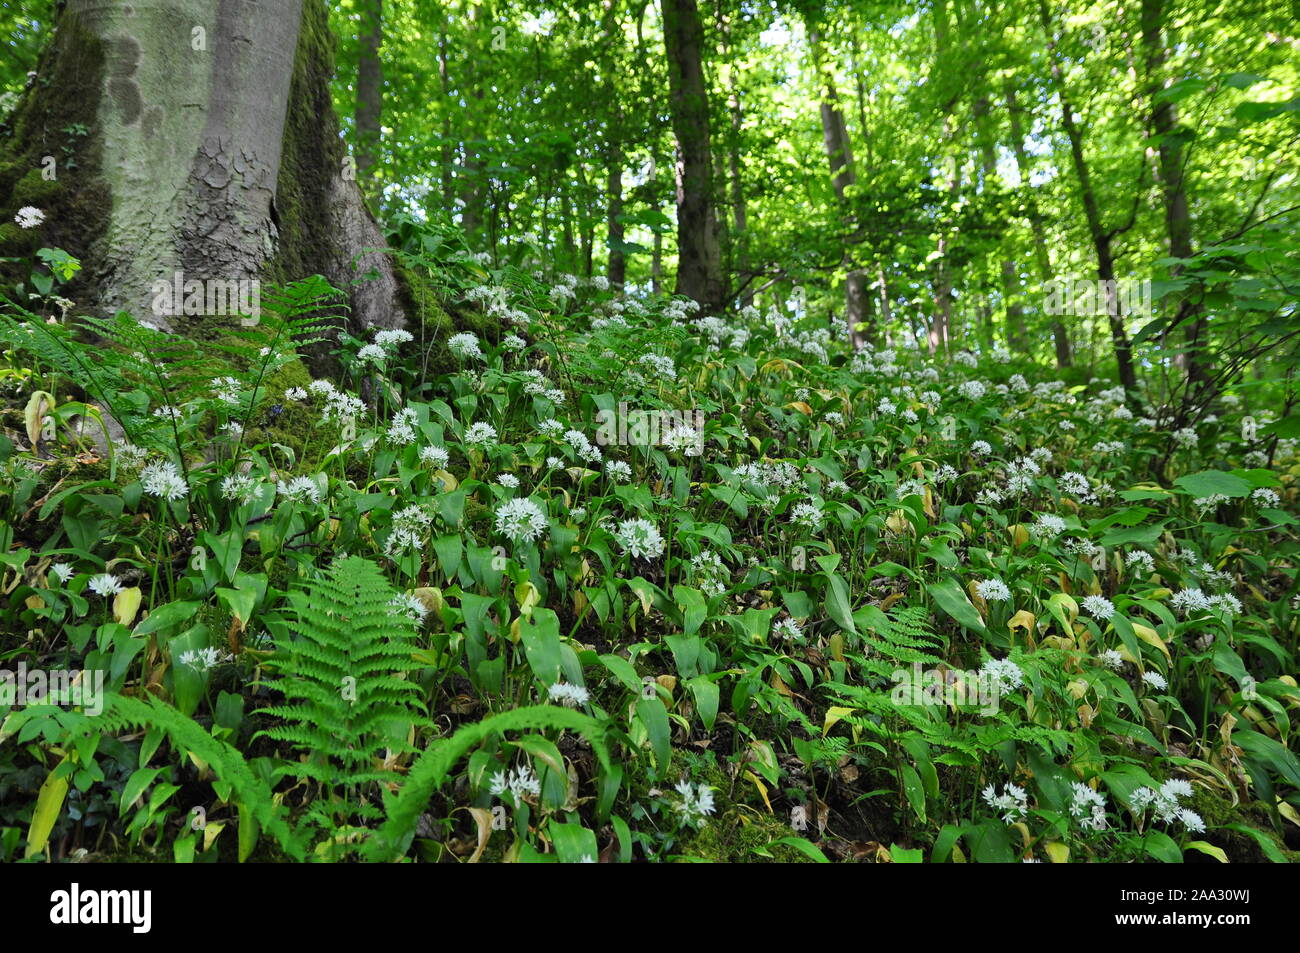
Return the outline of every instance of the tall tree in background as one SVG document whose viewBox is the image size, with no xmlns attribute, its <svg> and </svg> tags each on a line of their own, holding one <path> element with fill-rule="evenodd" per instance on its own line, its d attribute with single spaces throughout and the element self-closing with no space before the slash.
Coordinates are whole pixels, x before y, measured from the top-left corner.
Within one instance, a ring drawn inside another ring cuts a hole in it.
<svg viewBox="0 0 1300 953">
<path fill-rule="evenodd" d="M 703 33 L 696 0 L 660 0 L 668 70 L 672 124 L 678 149 L 677 176 L 678 259 L 676 291 L 711 309 L 720 308 L 726 299 L 713 180 L 709 104 L 702 62 Z"/>
<path fill-rule="evenodd" d="M 1008 115 L 1011 148 L 1015 159 L 1019 187 L 1030 228 L 1035 261 L 1040 282 L 1045 284 L 1052 279 L 1052 267 L 1046 239 L 1046 224 L 1030 182 L 1031 166 L 1025 143 L 1025 136 L 1022 124 L 1022 109 L 1019 103 L 1014 79 L 1009 75 L 1004 82 L 1004 99 Z M 1059 368 L 1072 366 L 1072 348 L 1068 330 L 1058 317 L 1054 317 L 1051 323 L 1056 362 Z"/>
<path fill-rule="evenodd" d="M 837 199 L 849 217 L 852 212 L 847 190 L 858 182 L 849 134 L 840 102 L 833 72 L 827 58 L 822 36 L 815 22 L 806 20 L 808 41 L 820 96 L 820 116 L 823 135 L 823 145 L 827 156 L 832 183 Z M 870 303 L 867 274 L 859 268 L 850 268 L 845 278 L 845 318 L 850 339 L 855 346 L 876 336 L 872 328 L 858 329 L 867 322 Z"/>
<path fill-rule="evenodd" d="M 359 180 L 364 190 L 378 192 L 374 174 L 379 158 L 381 131 L 383 74 L 380 54 L 383 34 L 382 0 L 363 0 L 361 7 L 361 42 L 357 73 L 355 127 L 356 138 L 355 149 Z"/>
<path fill-rule="evenodd" d="M 1187 260 L 1193 256 L 1192 229 L 1185 186 L 1183 139 L 1174 102 L 1162 94 L 1167 86 L 1164 74 L 1167 52 L 1164 0 L 1143 0 L 1141 7 L 1141 24 L 1150 114 L 1150 133 L 1156 141 L 1159 160 L 1159 180 L 1170 257 Z M 1180 357 L 1189 381 L 1202 382 L 1206 375 L 1203 356 L 1198 352 L 1205 346 L 1204 336 L 1205 328 L 1203 310 L 1189 299 L 1181 303 L 1175 324 L 1185 324 L 1185 351 Z M 1170 274 L 1176 278 L 1183 266 L 1175 265 Z"/>
<path fill-rule="evenodd" d="M 1132 347 L 1125 325 L 1125 317 L 1115 287 L 1116 272 L 1115 267 L 1114 241 L 1117 236 L 1132 227 L 1138 206 L 1136 200 L 1133 205 L 1133 214 L 1126 224 L 1108 227 L 1103 222 L 1101 210 L 1090 167 L 1085 155 L 1082 130 L 1068 91 L 1060 59 L 1054 26 L 1046 0 L 1039 0 L 1040 20 L 1046 36 L 1051 71 L 1060 105 L 1061 123 L 1068 140 L 1071 161 L 1075 174 L 1088 232 L 1096 256 L 1098 277 L 1105 290 L 1105 309 L 1120 382 L 1130 397 L 1136 396 L 1138 385 L 1132 357 Z"/>
</svg>

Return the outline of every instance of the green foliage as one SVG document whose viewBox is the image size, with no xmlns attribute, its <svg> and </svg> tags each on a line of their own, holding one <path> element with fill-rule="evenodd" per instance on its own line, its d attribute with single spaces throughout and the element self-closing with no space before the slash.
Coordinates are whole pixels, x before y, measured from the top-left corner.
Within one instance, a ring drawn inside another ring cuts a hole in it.
<svg viewBox="0 0 1300 953">
<path fill-rule="evenodd" d="M 417 685 L 402 676 L 420 667 L 412 658 L 414 632 L 407 616 L 394 610 L 395 591 L 373 563 L 354 556 L 335 561 L 322 576 L 289 593 L 291 638 L 280 641 L 272 665 L 279 675 L 272 684 L 288 701 L 256 712 L 281 719 L 282 723 L 258 733 L 288 743 L 305 755 L 304 761 L 288 764 L 285 771 L 330 785 L 354 788 L 389 777 L 376 767 L 386 749 L 398 753 L 411 750 L 407 737 L 412 727 L 422 722 Z"/>
</svg>

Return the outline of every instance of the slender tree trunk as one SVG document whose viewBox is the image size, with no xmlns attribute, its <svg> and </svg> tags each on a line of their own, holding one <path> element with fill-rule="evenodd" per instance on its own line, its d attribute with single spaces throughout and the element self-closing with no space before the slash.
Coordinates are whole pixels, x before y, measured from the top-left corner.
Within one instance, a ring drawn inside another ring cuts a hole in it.
<svg viewBox="0 0 1300 953">
<path fill-rule="evenodd" d="M 476 129 L 471 122 L 466 122 L 463 133 L 459 191 L 458 197 L 461 204 L 461 227 L 472 242 L 482 227 L 487 184 L 484 180 L 485 164 L 481 154 L 480 141 L 482 130 Z M 464 71 L 468 79 L 468 96 L 475 103 L 463 113 L 466 118 L 480 116 L 484 113 L 481 104 L 484 97 L 483 82 L 475 64 L 466 61 Z M 470 6 L 469 17 L 472 23 L 478 24 L 480 17 L 480 7 Z"/>
<path fill-rule="evenodd" d="M 574 267 L 577 251 L 575 237 L 571 181 L 569 174 L 569 157 L 567 152 L 561 150 L 557 155 L 555 161 L 560 183 L 560 194 L 563 260 L 563 268 L 568 269 Z"/>
<path fill-rule="evenodd" d="M 1151 113 L 1150 122 L 1151 134 L 1158 140 L 1159 174 L 1170 257 L 1188 259 L 1194 254 L 1191 223 L 1185 187 L 1183 143 L 1178 133 L 1178 120 L 1175 104 L 1161 99 L 1160 94 L 1168 84 L 1163 74 L 1167 56 L 1166 43 L 1162 35 L 1164 28 L 1164 0 L 1142 0 L 1141 13 L 1142 38 L 1146 56 L 1146 73 Z M 1185 352 L 1178 356 L 1190 380 L 1195 383 L 1204 382 L 1207 377 L 1206 363 L 1200 353 L 1206 328 L 1203 309 L 1188 302 L 1180 311 L 1180 317 L 1188 323 L 1185 332 Z M 1176 265 L 1169 271 L 1174 278 L 1182 272 L 1184 266 Z"/>
<path fill-rule="evenodd" d="M 719 227 L 715 204 L 711 154 L 710 113 L 702 61 L 703 33 L 696 0 L 660 0 L 667 60 L 672 124 L 678 148 L 677 187 L 678 251 L 677 291 L 712 309 L 720 308 L 727 297 L 722 273 Z"/>
<path fill-rule="evenodd" d="M 659 230 L 655 230 L 653 236 L 651 282 L 652 293 L 657 294 L 662 292 L 663 284 L 662 280 L 663 244 L 663 236 Z"/>
<path fill-rule="evenodd" d="M 1045 236 L 1045 225 L 1029 181 L 1031 166 L 1027 153 L 1021 119 L 1021 110 L 1018 104 L 1014 82 L 1010 76 L 1004 80 L 1004 95 L 1008 113 L 1011 136 L 1011 145 L 1016 161 L 1020 190 L 1024 200 L 1031 231 L 1035 256 L 1040 282 L 1045 284 L 1052 279 L 1052 269 Z M 1072 365 L 1072 349 L 1068 330 L 1059 318 L 1053 318 L 1051 323 L 1057 366 L 1062 369 Z"/>
<path fill-rule="evenodd" d="M 608 255 L 607 276 L 611 286 L 622 289 L 625 283 L 626 263 L 623 248 L 625 230 L 621 217 L 623 213 L 623 190 L 622 186 L 623 164 L 623 155 L 618 141 L 610 142 L 607 175 L 607 197 Z"/>
<path fill-rule="evenodd" d="M 741 171 L 741 138 L 743 123 L 743 113 L 740 95 L 734 66 L 729 71 L 729 91 L 730 135 L 728 153 L 729 186 L 732 211 L 732 226 L 736 268 L 743 273 L 749 268 L 747 225 L 747 209 L 745 191 Z M 741 296 L 741 308 L 753 305 L 753 295 L 747 291 Z"/>
<path fill-rule="evenodd" d="M 886 334 L 892 322 L 892 317 L 886 272 L 883 261 L 877 261 L 877 287 L 880 309 L 881 322 L 886 329 Z"/>
<path fill-rule="evenodd" d="M 1000 267 L 1006 318 L 1006 337 L 1009 348 L 1019 353 L 1028 353 L 1030 343 L 1020 298 L 1018 269 L 1013 258 L 1008 254 L 1002 259 Z M 989 127 L 989 100 L 985 95 L 973 101 L 972 107 L 981 156 L 981 165 L 985 189 L 997 177 L 994 138 Z"/>
<path fill-rule="evenodd" d="M 383 80 L 380 53 L 383 37 L 382 0 L 364 0 L 361 6 L 361 26 L 355 109 L 357 171 L 359 183 L 369 196 L 378 197 L 380 188 L 375 178 L 376 166 L 379 160 L 381 143 L 382 91 Z"/>
<path fill-rule="evenodd" d="M 444 106 L 442 124 L 442 141 L 440 147 L 440 176 L 443 207 L 450 210 L 454 201 L 453 159 L 451 146 L 452 136 L 450 110 L 446 108 L 450 98 L 450 84 L 448 70 L 447 43 L 447 24 L 444 12 L 444 19 L 439 33 L 438 44 L 438 69 L 442 99 Z"/>
<path fill-rule="evenodd" d="M 947 349 L 951 330 L 951 301 L 952 281 L 948 256 L 947 222 L 940 222 L 940 233 L 937 240 L 935 264 L 932 269 L 933 301 L 930 325 L 927 336 L 928 352 L 933 355 L 940 349 Z M 949 54 L 949 30 L 947 0 L 935 0 L 933 7 L 936 63 L 942 63 Z M 942 138 L 943 152 L 950 152 L 953 136 L 952 102 L 943 106 L 944 117 Z M 944 160 L 948 165 L 947 190 L 954 199 L 959 185 L 959 169 L 955 156 L 949 156 Z"/>
<path fill-rule="evenodd" d="M 814 25 L 808 23 L 807 30 L 811 55 L 821 92 L 820 111 L 824 145 L 836 198 L 848 219 L 853 217 L 846 190 L 857 182 L 851 145 L 833 74 L 827 65 L 820 33 Z M 845 287 L 845 319 L 849 343 L 855 348 L 874 336 L 874 330 L 869 327 L 859 331 L 859 325 L 867 325 L 869 296 L 867 275 L 862 270 L 850 268 L 846 274 Z"/>
<path fill-rule="evenodd" d="M 69 292 L 86 311 L 126 312 L 187 334 L 208 335 L 224 323 L 214 315 L 159 314 L 156 283 L 208 281 L 208 303 L 214 286 L 255 280 L 288 281 L 319 273 L 348 292 L 356 326 L 404 324 L 402 293 L 387 256 L 362 250 L 384 247 L 383 236 L 361 199 L 331 105 L 332 43 L 324 4 L 317 0 L 283 0 L 274 4 L 238 4 L 229 0 L 195 0 L 129 5 L 87 0 L 67 0 L 37 72 L 41 75 L 14 113 L 12 138 L 0 145 L 0 170 L 39 167 L 53 123 L 79 121 L 92 131 L 80 144 L 76 174 L 64 174 L 42 205 L 54 227 L 39 236 L 83 260 L 83 271 Z M 360 274 L 374 270 L 376 279 L 355 284 L 354 259 L 360 257 Z M 14 187 L 0 171 L 0 193 Z"/>
<path fill-rule="evenodd" d="M 1132 357 L 1132 350 L 1115 290 L 1114 255 L 1112 245 L 1113 234 L 1105 228 L 1083 148 L 1082 137 L 1066 87 L 1057 52 L 1046 0 L 1039 0 L 1040 15 L 1047 38 L 1052 73 L 1061 105 L 1062 121 L 1070 146 L 1071 159 L 1078 183 L 1088 229 L 1097 256 L 1097 274 L 1105 290 L 1107 315 L 1120 381 L 1126 393 L 1132 398 L 1137 395 L 1137 382 Z"/>
</svg>

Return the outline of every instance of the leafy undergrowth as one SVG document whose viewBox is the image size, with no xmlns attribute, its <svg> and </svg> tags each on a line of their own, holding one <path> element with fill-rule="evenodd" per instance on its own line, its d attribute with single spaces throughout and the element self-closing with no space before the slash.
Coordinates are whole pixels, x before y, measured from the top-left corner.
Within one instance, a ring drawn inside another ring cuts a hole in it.
<svg viewBox="0 0 1300 953">
<path fill-rule="evenodd" d="M 1073 385 L 999 352 L 928 356 L 907 345 L 850 351 L 822 328 L 755 311 L 701 319 L 684 300 L 623 298 L 595 282 L 484 267 L 464 254 L 421 266 L 500 334 L 424 342 L 421 328 L 358 339 L 330 330 L 317 281 L 275 295 L 261 322 L 213 343 L 186 342 L 126 319 L 83 327 L 13 310 L 0 320 L 6 411 L 0 496 L 5 714 L 0 732 L 0 853 L 5 859 L 553 861 L 1289 861 L 1300 844 L 1300 763 L 1295 756 L 1297 445 L 1248 388 L 1225 396 L 1195 428 L 1170 433 L 1154 412 L 1102 379 Z M 297 352 L 332 341 L 337 376 L 310 380 Z M 449 351 L 460 370 L 431 372 Z"/>
</svg>

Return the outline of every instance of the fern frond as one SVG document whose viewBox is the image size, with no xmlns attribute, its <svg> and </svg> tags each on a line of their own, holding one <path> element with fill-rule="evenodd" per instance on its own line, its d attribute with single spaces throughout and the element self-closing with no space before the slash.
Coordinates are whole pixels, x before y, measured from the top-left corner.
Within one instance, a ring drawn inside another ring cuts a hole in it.
<svg viewBox="0 0 1300 953">
<path fill-rule="evenodd" d="M 519 730 L 552 728 L 576 731 L 588 739 L 601 765 L 607 769 L 610 763 L 604 738 L 605 726 L 585 714 L 564 708 L 549 706 L 529 706 L 491 716 L 479 722 L 462 726 L 451 737 L 433 742 L 414 763 L 396 795 L 386 795 L 386 820 L 365 844 L 363 853 L 371 861 L 390 861 L 405 850 L 420 815 L 434 792 L 439 788 L 458 760 L 491 736 Z"/>
</svg>

